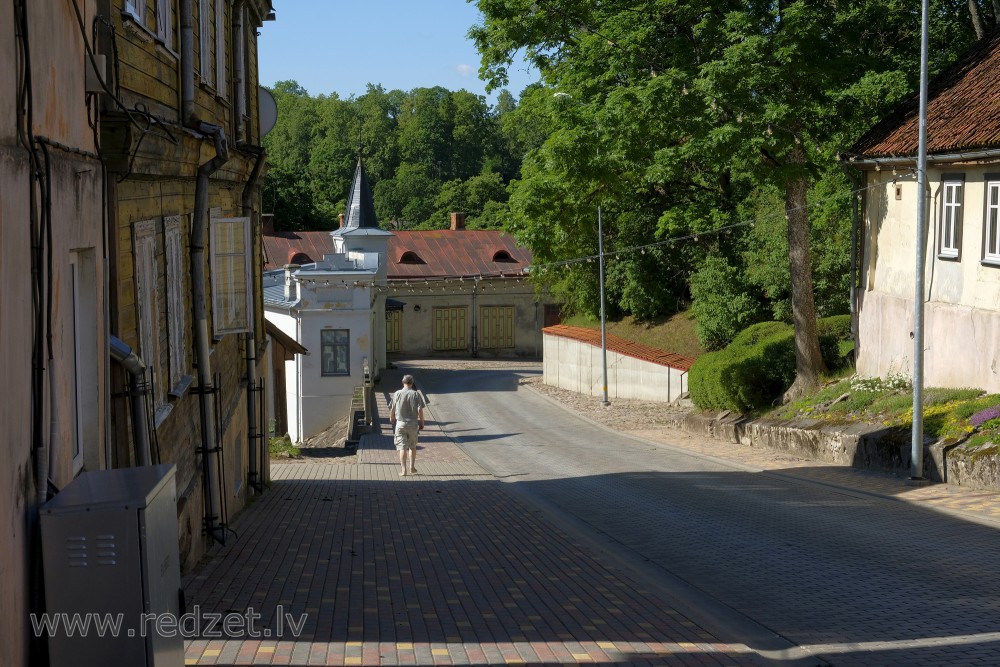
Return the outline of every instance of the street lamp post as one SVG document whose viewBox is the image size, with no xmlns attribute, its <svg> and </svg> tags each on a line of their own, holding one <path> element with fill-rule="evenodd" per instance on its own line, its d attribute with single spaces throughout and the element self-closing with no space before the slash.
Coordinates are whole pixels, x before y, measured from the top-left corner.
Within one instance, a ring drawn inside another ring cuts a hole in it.
<svg viewBox="0 0 1000 667">
<path fill-rule="evenodd" d="M 606 406 L 610 405 L 608 388 L 606 329 L 604 270 L 604 261 L 602 215 L 602 207 L 599 199 L 597 209 L 597 218 L 599 281 L 600 315 L 601 347 L 602 377 L 602 405 Z M 572 95 L 564 92 L 555 92 L 554 97 L 561 99 L 572 99 Z M 599 157 L 599 127 L 595 129 L 598 140 L 597 153 Z M 580 106 L 587 106 L 582 103 L 576 102 Z"/>
</svg>

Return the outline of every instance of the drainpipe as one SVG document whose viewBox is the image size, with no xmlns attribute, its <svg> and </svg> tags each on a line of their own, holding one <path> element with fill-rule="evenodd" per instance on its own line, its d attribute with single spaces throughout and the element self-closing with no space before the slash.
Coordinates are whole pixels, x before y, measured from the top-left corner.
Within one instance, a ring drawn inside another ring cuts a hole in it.
<svg viewBox="0 0 1000 667">
<path fill-rule="evenodd" d="M 145 397 L 146 393 L 145 378 L 146 366 L 130 347 L 114 335 L 109 336 L 111 358 L 122 366 L 129 373 L 130 393 L 136 461 L 139 466 L 151 466 L 151 458 L 148 423 Z"/>
<path fill-rule="evenodd" d="M 259 493 L 263 492 L 264 482 L 260 475 L 265 451 L 263 435 L 258 433 L 257 411 L 255 390 L 258 382 L 256 363 L 256 339 L 254 329 L 257 323 L 255 308 L 256 302 L 253 298 L 249 315 L 252 330 L 245 334 L 246 357 L 248 428 L 248 443 L 249 447 L 248 468 L 249 486 Z M 264 148 L 241 144 L 240 148 L 256 154 L 254 166 L 242 193 L 241 203 L 244 216 L 250 217 L 254 216 L 253 198 L 267 154 Z M 258 228 L 258 224 L 253 224 L 254 229 Z"/>
<path fill-rule="evenodd" d="M 471 355 L 474 359 L 478 356 L 477 341 L 476 292 L 477 294 L 478 280 L 473 279 L 473 287 L 471 295 L 471 305 L 472 309 L 471 318 L 471 333 L 472 337 L 471 348 Z"/>
<path fill-rule="evenodd" d="M 206 533 L 213 539 L 224 543 L 224 530 L 217 523 L 221 516 L 218 468 L 221 443 L 217 441 L 215 408 L 213 398 L 214 392 L 206 302 L 205 243 L 208 212 L 209 177 L 229 160 L 228 144 L 222 127 L 198 120 L 194 113 L 194 81 L 193 0 L 181 0 L 181 77 L 183 122 L 185 126 L 213 139 L 217 155 L 198 167 L 190 244 L 195 344 L 198 372 L 202 438 L 202 469 L 206 491 L 205 506 Z"/>
<path fill-rule="evenodd" d="M 843 165 L 844 172 L 852 186 L 851 246 L 849 288 L 849 310 L 851 317 L 851 329 L 852 337 L 855 347 L 855 359 L 858 351 L 858 328 L 857 295 L 859 228 L 860 224 L 859 207 L 859 194 L 860 186 L 858 174 L 848 165 Z"/>
</svg>

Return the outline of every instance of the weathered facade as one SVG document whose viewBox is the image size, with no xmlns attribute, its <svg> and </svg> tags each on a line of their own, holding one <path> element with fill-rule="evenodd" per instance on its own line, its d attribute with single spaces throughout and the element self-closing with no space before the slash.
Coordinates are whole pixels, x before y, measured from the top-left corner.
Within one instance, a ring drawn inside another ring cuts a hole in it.
<svg viewBox="0 0 1000 667">
<path fill-rule="evenodd" d="M 192 567 L 209 539 L 225 539 L 225 523 L 262 485 L 260 471 L 266 451 L 262 429 L 262 393 L 258 389 L 265 342 L 260 286 L 259 186 L 266 157 L 260 145 L 256 31 L 271 11 L 270 0 L 225 1 L 221 0 L 115 0 L 103 4 L 112 25 L 100 32 L 103 52 L 117 54 L 117 102 L 105 99 L 101 122 L 102 147 L 108 170 L 110 285 L 110 326 L 113 333 L 137 352 L 145 364 L 153 458 L 177 464 L 181 563 Z M 123 398 L 112 403 L 112 465 L 127 466 L 137 457 L 134 415 Z M 114 395 L 124 392 L 131 379 L 117 367 L 111 375 Z"/>
<path fill-rule="evenodd" d="M 0 4 L 0 284 L 0 374 L 6 379 L 0 409 L 0 523 L 0 596 L 5 602 L 5 612 L 0 618 L 0 645 L 5 665 L 26 665 L 39 646 L 30 636 L 29 612 L 37 610 L 41 579 L 37 542 L 38 508 L 47 499 L 49 483 L 60 489 L 85 467 L 91 469 L 107 466 L 106 432 L 107 390 L 107 344 L 103 213 L 101 204 L 104 176 L 88 114 L 95 108 L 86 88 L 85 39 L 71 3 L 19 2 Z M 79 10 L 87 25 L 95 17 L 95 0 L 78 0 Z"/>
<path fill-rule="evenodd" d="M 0 167 L 0 370 L 9 381 L 1 410 L 0 452 L 8 463 L 0 477 L 0 512 L 8 524 L 0 548 L 0 593 L 9 606 L 0 623 L 4 664 L 21 665 L 36 661 L 43 647 L 31 637 L 28 614 L 41 609 L 42 584 L 37 529 L 38 507 L 81 472 L 162 462 L 177 464 L 180 560 L 191 567 L 212 539 L 224 539 L 226 520 L 247 502 L 253 486 L 263 489 L 262 397 L 252 390 L 265 372 L 258 185 L 267 160 L 259 141 L 256 29 L 272 15 L 270 0 L 77 0 L 57 4 L 15 0 L 0 11 Z"/>
<path fill-rule="evenodd" d="M 1000 32 L 980 42 L 960 61 L 930 83 L 927 117 L 926 246 L 921 252 L 924 274 L 924 381 L 927 386 L 979 388 L 1000 393 L 1000 366 L 996 360 L 1000 342 L 1000 99 L 995 92 L 1000 84 Z M 875 127 L 852 148 L 844 161 L 861 170 L 862 213 L 859 234 L 859 280 L 857 294 L 857 371 L 864 375 L 911 374 L 913 367 L 913 333 L 917 252 L 918 193 L 915 172 L 918 143 L 918 106 L 914 98 Z"/>
</svg>

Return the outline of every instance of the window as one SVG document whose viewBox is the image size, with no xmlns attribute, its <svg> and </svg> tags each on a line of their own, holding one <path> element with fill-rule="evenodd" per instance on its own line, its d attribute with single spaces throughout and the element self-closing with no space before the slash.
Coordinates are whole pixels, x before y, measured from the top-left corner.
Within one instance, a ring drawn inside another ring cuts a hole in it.
<svg viewBox="0 0 1000 667">
<path fill-rule="evenodd" d="M 214 75 L 215 69 L 211 56 L 212 24 L 210 15 L 211 11 L 211 0 L 199 0 L 199 70 L 202 83 L 211 86 L 215 85 Z"/>
<path fill-rule="evenodd" d="M 962 214 L 962 200 L 964 180 L 962 176 L 944 175 L 942 183 L 942 205 L 940 221 L 939 242 L 939 256 L 947 258 L 958 258 L 960 249 Z"/>
<path fill-rule="evenodd" d="M 517 261 L 505 250 L 500 250 L 495 252 L 492 258 L 492 261 L 498 263 L 514 263 Z"/>
<path fill-rule="evenodd" d="M 984 231 L 984 248 L 983 261 L 1000 264 L 1000 176 L 996 176 L 994 181 L 992 176 L 987 176 L 986 191 L 986 205 Z"/>
<path fill-rule="evenodd" d="M 253 295 L 252 242 L 250 221 L 248 217 L 235 218 L 214 218 L 211 223 L 211 247 L 213 330 L 216 336 L 238 332 L 250 331 Z"/>
<path fill-rule="evenodd" d="M 479 342 L 480 348 L 487 349 L 514 348 L 514 306 L 483 306 L 480 310 Z"/>
<path fill-rule="evenodd" d="M 139 354 L 147 368 L 154 405 L 159 405 L 157 374 L 158 345 L 157 334 L 160 324 L 160 316 L 157 289 L 157 273 L 155 220 L 149 220 L 135 223 L 133 232 L 134 244 L 134 269 L 136 284 L 136 305 L 138 312 L 138 326 Z"/>
<path fill-rule="evenodd" d="M 144 21 L 145 9 L 145 0 L 124 0 L 123 11 L 127 14 L 131 16 L 141 25 Z"/>
<path fill-rule="evenodd" d="M 425 263 L 415 252 L 411 251 L 406 251 L 399 257 L 399 264 L 423 264 Z"/>
<path fill-rule="evenodd" d="M 217 83 L 216 87 L 218 94 L 224 98 L 227 97 L 227 85 L 226 66 L 227 62 L 226 37 L 225 4 L 226 0 L 216 0 L 215 7 L 215 44 L 216 66 L 216 75 L 215 79 Z"/>
<path fill-rule="evenodd" d="M 349 329 L 328 329 L 321 331 L 321 346 L 322 376 L 328 376 L 349 375 Z"/>
<path fill-rule="evenodd" d="M 185 342 L 185 334 L 187 330 L 188 314 L 185 299 L 187 291 L 186 273 L 184 269 L 184 224 L 185 216 L 169 216 L 164 219 L 167 305 L 168 343 L 170 374 L 170 394 L 180 395 L 192 379 L 186 373 L 188 366 L 188 348 Z"/>
<path fill-rule="evenodd" d="M 158 38 L 167 49 L 172 49 L 173 20 L 172 13 L 171 0 L 157 0 L 156 5 L 156 34 Z"/>
</svg>

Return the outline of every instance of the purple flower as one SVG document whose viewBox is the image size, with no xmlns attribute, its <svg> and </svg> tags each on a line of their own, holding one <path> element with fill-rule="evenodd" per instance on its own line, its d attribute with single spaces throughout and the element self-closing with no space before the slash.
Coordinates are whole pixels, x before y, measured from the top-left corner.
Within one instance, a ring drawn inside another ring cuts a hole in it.
<svg viewBox="0 0 1000 667">
<path fill-rule="evenodd" d="M 982 410 L 972 415 L 969 419 L 969 421 L 972 426 L 977 428 L 986 422 L 1000 417 L 1000 405 L 995 406 Z"/>
</svg>

